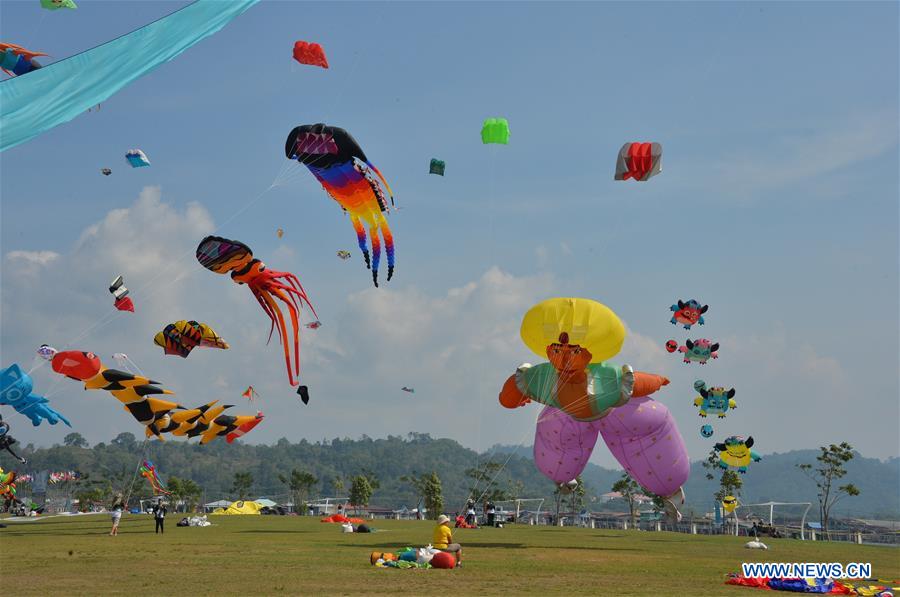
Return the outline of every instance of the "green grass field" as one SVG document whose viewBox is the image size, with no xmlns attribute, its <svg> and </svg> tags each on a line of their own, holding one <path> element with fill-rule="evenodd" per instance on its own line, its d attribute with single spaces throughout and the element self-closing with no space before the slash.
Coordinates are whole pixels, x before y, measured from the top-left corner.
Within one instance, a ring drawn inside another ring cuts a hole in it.
<svg viewBox="0 0 900 597">
<path fill-rule="evenodd" d="M 105 514 L 77 518 L 50 518 L 39 522 L 11 523 L 0 531 L 3 581 L 14 595 L 56 595 L 125 593 L 135 595 L 206 595 L 243 594 L 345 595 L 367 593 L 426 595 L 571 594 L 660 595 L 757 595 L 758 590 L 724 585 L 725 574 L 739 570 L 741 561 L 812 562 L 871 562 L 875 576 L 900 578 L 900 551 L 894 548 L 837 543 L 768 540 L 768 553 L 743 549 L 746 538 L 693 536 L 663 532 L 619 531 L 509 525 L 502 529 L 455 530 L 454 538 L 464 546 L 464 568 L 456 570 L 410 570 L 378 569 L 369 564 L 369 552 L 429 544 L 433 523 L 426 521 L 377 521 L 374 534 L 342 534 L 338 525 L 322 524 L 316 518 L 263 516 L 209 517 L 215 526 L 203 528 L 179 528 L 174 525 L 180 516 L 169 516 L 165 535 L 155 535 L 150 516 L 124 516 L 118 537 L 109 537 L 109 520 Z"/>
</svg>

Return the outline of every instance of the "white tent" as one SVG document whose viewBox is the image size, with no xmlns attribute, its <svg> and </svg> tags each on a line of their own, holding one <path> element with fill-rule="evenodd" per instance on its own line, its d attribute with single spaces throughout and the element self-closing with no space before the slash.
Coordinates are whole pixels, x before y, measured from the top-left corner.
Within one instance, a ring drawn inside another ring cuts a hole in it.
<svg viewBox="0 0 900 597">
<path fill-rule="evenodd" d="M 267 507 L 273 507 L 277 506 L 277 503 L 267 498 L 258 498 L 254 501 L 262 506 Z"/>
<path fill-rule="evenodd" d="M 226 500 L 220 500 L 212 502 L 203 505 L 206 508 L 210 508 L 227 507 L 233 502 Z"/>
</svg>

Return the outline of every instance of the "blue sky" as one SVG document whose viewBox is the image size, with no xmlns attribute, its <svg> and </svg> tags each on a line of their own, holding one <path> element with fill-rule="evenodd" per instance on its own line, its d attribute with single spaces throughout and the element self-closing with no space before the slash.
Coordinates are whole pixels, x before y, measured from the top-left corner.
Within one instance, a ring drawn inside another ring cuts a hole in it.
<svg viewBox="0 0 900 597">
<path fill-rule="evenodd" d="M 753 434 L 762 453 L 848 440 L 868 456 L 897 457 L 898 385 L 898 7 L 897 3 L 324 3 L 262 2 L 218 33 L 120 92 L 100 107 L 0 156 L 1 362 L 34 366 L 34 349 L 43 342 L 109 355 L 122 351 L 191 406 L 218 397 L 270 415 L 250 441 L 431 432 L 481 449 L 495 443 L 531 443 L 537 408 L 506 412 L 495 401 L 502 382 L 522 360 L 537 361 L 518 339 L 518 326 L 527 307 L 549 296 L 586 296 L 607 304 L 627 322 L 631 336 L 617 361 L 666 374 L 674 382 L 657 397 L 672 408 L 694 459 L 705 454 L 691 388 L 694 379 L 736 387 L 739 410 L 717 425 L 717 434 Z M 283 140 L 294 125 L 321 121 L 349 129 L 390 182 L 402 210 L 389 216 L 398 249 L 396 278 L 376 291 L 361 263 L 350 223 L 304 169 L 283 159 Z M 302 361 L 314 401 L 304 408 L 287 386 L 278 346 L 264 347 L 267 321 L 248 291 L 199 267 L 192 255 L 199 238 L 212 231 L 248 243 L 270 267 L 299 274 L 325 325 L 303 335 Z M 85 2 L 75 11 L 41 12 L 38 2 L 3 2 L 1 38 L 60 59 L 118 36 L 184 5 L 164 2 Z M 108 396 L 88 392 L 44 369 L 35 371 L 36 384 L 91 442 L 142 429 Z M 186 361 L 163 356 L 151 337 L 168 322 L 183 318 L 207 321 L 233 345 L 231 351 L 195 353 Z M 664 146 L 663 174 L 646 183 L 612 181 L 616 152 L 625 141 L 658 141 Z M 699 335 L 721 342 L 720 359 L 701 370 L 663 352 L 664 341 Z M 668 323 L 671 302 L 695 297 L 711 306 L 702 334 L 683 334 Z M 323 44 L 332 68 L 328 71 L 293 63 L 290 48 L 298 38 Z M 106 285 L 119 272 L 132 290 L 138 313 L 112 316 Z M 480 122 L 491 115 L 509 118 L 512 135 L 508 147 L 482 146 Z M 50 445 L 69 429 L 30 426 L 6 411 L 20 440 Z M 132 171 L 122 157 L 133 146 L 146 151 L 154 166 Z M 251 382 L 264 395 L 259 405 L 242 405 L 238 394 Z M 427 175 L 432 156 L 447 161 L 445 178 Z M 614 463 L 602 444 L 593 460 Z M 355 253 L 348 263 L 334 257 L 338 248 Z"/>
</svg>

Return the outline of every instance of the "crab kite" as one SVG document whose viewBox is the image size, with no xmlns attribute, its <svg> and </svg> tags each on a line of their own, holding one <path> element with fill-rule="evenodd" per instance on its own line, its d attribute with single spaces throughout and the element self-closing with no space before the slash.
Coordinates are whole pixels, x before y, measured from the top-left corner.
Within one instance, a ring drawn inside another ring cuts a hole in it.
<svg viewBox="0 0 900 597">
<path fill-rule="evenodd" d="M 227 350 L 230 346 L 207 324 L 194 321 L 180 320 L 169 324 L 160 332 L 155 335 L 154 343 L 163 348 L 166 355 L 175 355 L 186 358 L 197 346 L 223 349 Z"/>
<path fill-rule="evenodd" d="M 321 45 L 317 43 L 308 42 L 300 40 L 295 42 L 293 50 L 293 58 L 298 62 L 302 64 L 323 67 L 321 68 L 328 69 L 329 65 L 323 49 Z"/>
<path fill-rule="evenodd" d="M 628 473 L 647 490 L 664 497 L 668 514 L 677 519 L 679 515 L 674 501 L 678 495 L 683 500 L 682 488 L 691 469 L 685 446 L 674 420 L 666 407 L 648 397 L 670 381 L 656 374 L 636 372 L 628 365 L 616 366 L 603 362 L 619 353 L 625 337 L 625 326 L 613 311 L 596 301 L 579 298 L 554 298 L 541 302 L 526 313 L 521 326 L 522 340 L 533 352 L 550 360 L 537 365 L 524 364 L 506 380 L 499 397 L 502 406 L 514 409 L 535 400 L 545 405 L 538 419 L 534 445 L 535 463 L 542 473 L 557 484 L 566 483 L 578 476 L 586 466 L 599 434 Z"/>
<path fill-rule="evenodd" d="M 47 420 L 52 426 L 61 421 L 71 428 L 70 422 L 62 415 L 49 406 L 49 402 L 47 398 L 33 393 L 33 381 L 29 375 L 20 368 L 18 364 L 14 364 L 0 371 L 0 405 L 8 405 L 31 420 L 34 426 L 39 426 L 43 420 Z"/>
<path fill-rule="evenodd" d="M 393 204 L 393 193 L 383 175 L 368 159 L 356 140 L 344 129 L 320 123 L 295 127 L 288 136 L 285 146 L 285 154 L 288 159 L 295 159 L 306 166 L 332 198 L 348 213 L 356 233 L 359 247 L 363 254 L 367 268 L 372 270 L 373 282 L 377 288 L 381 249 L 380 233 L 384 241 L 388 267 L 387 281 L 391 279 L 394 271 L 394 241 L 384 214 L 389 210 L 387 195 Z M 364 225 L 368 226 L 371 245 L 371 260 Z"/>
<path fill-rule="evenodd" d="M 661 164 L 662 148 L 659 143 L 633 143 L 629 142 L 623 145 L 618 155 L 614 180 L 625 180 L 632 179 L 638 181 L 645 181 L 661 172 Z"/>
<path fill-rule="evenodd" d="M 317 315 L 297 277 L 291 273 L 268 269 L 264 263 L 254 257 L 251 249 L 241 242 L 214 236 L 208 236 L 201 241 L 196 251 L 196 256 L 201 265 L 213 272 L 221 274 L 230 273 L 232 280 L 241 285 L 247 284 L 256 299 L 271 321 L 269 340 L 276 328 L 283 350 L 289 382 L 293 386 L 299 385 L 295 378 L 300 375 L 299 341 L 300 312 L 304 302 L 318 319 Z M 284 315 L 275 299 L 284 304 L 290 314 L 291 332 L 289 336 Z M 291 358 L 291 343 L 293 347 L 293 358 Z"/>
<path fill-rule="evenodd" d="M 0 42 L 0 69 L 10 76 L 20 76 L 41 68 L 41 66 L 35 59 L 35 57 L 48 55 L 44 53 L 34 52 L 14 44 Z"/>
</svg>

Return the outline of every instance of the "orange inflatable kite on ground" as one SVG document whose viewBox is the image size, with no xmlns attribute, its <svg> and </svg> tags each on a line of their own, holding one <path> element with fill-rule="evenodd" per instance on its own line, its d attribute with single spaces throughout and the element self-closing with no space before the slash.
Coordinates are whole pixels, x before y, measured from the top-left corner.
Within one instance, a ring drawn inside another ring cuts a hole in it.
<svg viewBox="0 0 900 597">
<path fill-rule="evenodd" d="M 296 41 L 293 50 L 293 58 L 297 61 L 302 64 L 317 66 L 328 69 L 329 65 L 323 49 L 321 45 L 317 43 L 302 41 Z"/>
<path fill-rule="evenodd" d="M 328 517 L 321 519 L 321 522 L 326 523 L 337 523 L 344 524 L 348 523 L 357 524 L 363 524 L 366 522 L 362 519 L 358 518 L 349 518 L 343 515 L 339 514 L 335 514 Z"/>
</svg>

